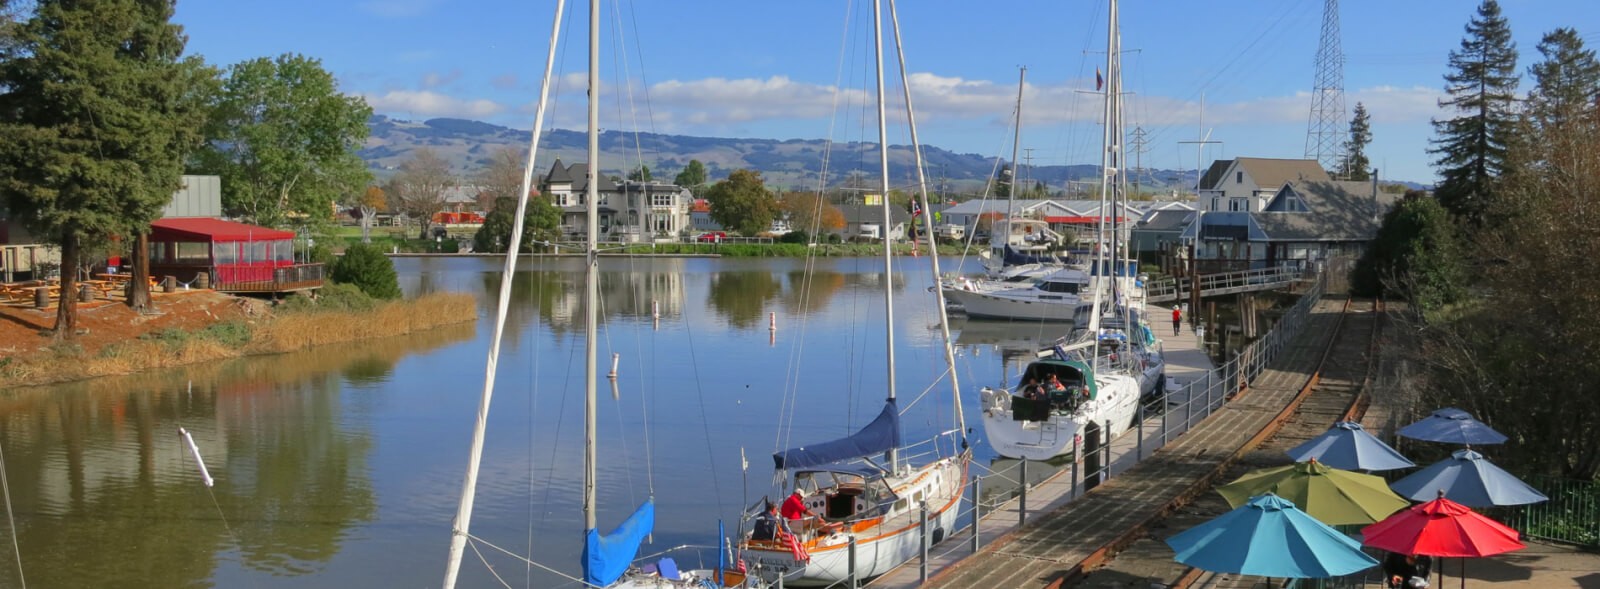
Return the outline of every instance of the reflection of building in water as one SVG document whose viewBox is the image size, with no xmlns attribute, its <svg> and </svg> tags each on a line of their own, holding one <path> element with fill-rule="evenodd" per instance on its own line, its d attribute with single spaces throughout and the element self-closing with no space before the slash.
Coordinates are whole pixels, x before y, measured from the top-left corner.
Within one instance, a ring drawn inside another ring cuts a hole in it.
<svg viewBox="0 0 1600 589">
<path fill-rule="evenodd" d="M 636 260 L 614 261 L 628 266 L 618 267 L 610 259 L 603 261 L 599 280 L 601 321 L 614 318 L 649 319 L 655 309 L 652 303 L 657 303 L 660 316 L 665 319 L 680 317 L 687 298 L 682 259 Z M 537 272 L 520 272 L 513 278 L 515 296 L 538 301 L 537 314 L 558 333 L 582 323 L 584 278 L 583 272 L 563 269 Z M 485 275 L 486 293 L 498 293 L 499 276 Z M 515 304 L 507 323 L 519 325 Z"/>
</svg>

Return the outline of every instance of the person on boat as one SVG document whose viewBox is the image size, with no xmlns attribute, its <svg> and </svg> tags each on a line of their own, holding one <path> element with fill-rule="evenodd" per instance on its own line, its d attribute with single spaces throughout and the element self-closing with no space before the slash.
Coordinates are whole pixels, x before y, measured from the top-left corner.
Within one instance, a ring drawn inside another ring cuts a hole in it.
<svg viewBox="0 0 1600 589">
<path fill-rule="evenodd" d="M 1044 388 L 1047 394 L 1053 395 L 1059 392 L 1065 391 L 1066 387 L 1059 380 L 1057 375 L 1053 373 L 1048 375 Z"/>
<path fill-rule="evenodd" d="M 781 524 L 777 511 L 777 505 L 769 500 L 764 499 L 764 511 L 756 517 L 753 526 L 751 540 L 775 540 L 778 536 Z"/>
</svg>

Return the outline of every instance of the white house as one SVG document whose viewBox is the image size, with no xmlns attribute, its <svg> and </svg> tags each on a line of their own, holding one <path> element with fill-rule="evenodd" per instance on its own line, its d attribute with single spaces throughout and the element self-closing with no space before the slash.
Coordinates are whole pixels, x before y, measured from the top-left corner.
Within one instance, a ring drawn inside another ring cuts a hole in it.
<svg viewBox="0 0 1600 589">
<path fill-rule="evenodd" d="M 837 207 L 843 215 L 846 225 L 840 233 L 843 238 L 848 239 L 856 237 L 881 239 L 884 221 L 883 206 L 879 205 L 841 205 Z M 894 242 L 905 238 L 907 225 L 910 221 L 910 214 L 900 206 L 890 206 L 890 225 L 887 237 Z"/>
<path fill-rule="evenodd" d="M 687 189 L 670 184 L 657 182 L 625 182 L 620 185 L 601 173 L 598 177 L 597 195 L 599 200 L 596 204 L 599 215 L 599 240 L 631 242 L 647 241 L 656 238 L 671 238 L 691 229 L 691 209 L 694 199 Z M 541 180 L 540 189 L 562 213 L 560 231 L 564 239 L 581 239 L 586 229 L 587 204 L 585 200 L 587 185 L 587 165 L 581 162 L 565 167 L 558 158 L 548 174 Z"/>
<path fill-rule="evenodd" d="M 1316 160 L 1302 159 L 1243 158 L 1228 160 L 1216 160 L 1201 178 L 1198 188 L 1199 205 L 1208 212 L 1258 212 L 1263 210 L 1286 182 L 1331 182 L 1331 178 Z"/>
</svg>

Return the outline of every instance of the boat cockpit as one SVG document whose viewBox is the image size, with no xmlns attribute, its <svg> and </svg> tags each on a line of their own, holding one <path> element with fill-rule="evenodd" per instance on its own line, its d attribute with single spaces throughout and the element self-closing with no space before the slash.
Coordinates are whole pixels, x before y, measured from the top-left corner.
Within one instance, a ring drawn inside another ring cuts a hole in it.
<svg viewBox="0 0 1600 589">
<path fill-rule="evenodd" d="M 882 515 L 888 511 L 897 498 L 880 471 L 869 467 L 856 468 L 842 467 L 834 469 L 801 471 L 794 472 L 795 487 L 801 490 L 806 506 L 819 515 L 824 522 L 835 523 Z"/>
<path fill-rule="evenodd" d="M 1092 398 L 1092 386 L 1085 371 L 1079 366 L 1063 362 L 1042 361 L 1030 364 L 1021 377 L 1016 388 L 1017 393 L 1012 400 L 1013 418 L 1020 421 L 1034 421 L 1047 420 L 1052 413 L 1074 413 L 1082 403 Z M 1060 386 L 1056 387 L 1050 385 L 1050 376 L 1055 377 Z"/>
</svg>

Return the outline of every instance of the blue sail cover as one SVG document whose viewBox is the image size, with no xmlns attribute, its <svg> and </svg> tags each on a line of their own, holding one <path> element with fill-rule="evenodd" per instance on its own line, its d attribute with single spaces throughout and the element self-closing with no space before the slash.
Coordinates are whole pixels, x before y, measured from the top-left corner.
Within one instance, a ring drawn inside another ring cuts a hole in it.
<svg viewBox="0 0 1600 589">
<path fill-rule="evenodd" d="M 1060 264 L 1065 263 L 1064 259 L 1051 255 L 1032 255 L 1019 252 L 1009 245 L 1005 245 L 1003 249 L 1003 254 L 1002 258 L 1003 266 L 1013 266 L 1040 263 L 1038 264 Z"/>
<path fill-rule="evenodd" d="M 650 498 L 608 535 L 602 536 L 594 529 L 587 530 L 582 558 L 585 584 L 597 587 L 605 587 L 619 579 L 626 571 L 634 558 L 643 539 L 651 533 L 655 517 L 654 499 Z"/>
<path fill-rule="evenodd" d="M 784 450 L 773 455 L 777 469 L 800 469 L 883 453 L 902 444 L 896 402 L 890 398 L 882 411 L 875 419 L 853 435 L 832 441 Z"/>
</svg>

